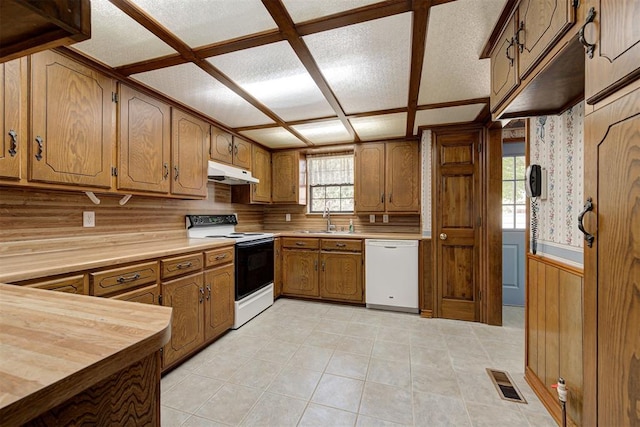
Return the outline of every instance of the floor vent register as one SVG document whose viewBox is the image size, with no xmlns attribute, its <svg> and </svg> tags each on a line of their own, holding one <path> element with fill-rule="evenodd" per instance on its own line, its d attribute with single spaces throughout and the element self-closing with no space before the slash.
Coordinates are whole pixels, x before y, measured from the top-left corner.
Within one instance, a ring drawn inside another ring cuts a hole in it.
<svg viewBox="0 0 640 427">
<path fill-rule="evenodd" d="M 508 373 L 505 371 L 496 370 L 487 368 L 487 372 L 497 390 L 500 397 L 504 400 L 520 403 L 527 403 L 523 396 L 512 380 Z"/>
</svg>

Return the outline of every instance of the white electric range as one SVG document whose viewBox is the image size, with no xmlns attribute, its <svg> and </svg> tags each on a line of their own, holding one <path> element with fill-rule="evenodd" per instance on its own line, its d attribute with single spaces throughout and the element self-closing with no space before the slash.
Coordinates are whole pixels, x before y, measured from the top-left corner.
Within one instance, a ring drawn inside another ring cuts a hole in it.
<svg viewBox="0 0 640 427">
<path fill-rule="evenodd" d="M 189 238 L 224 239 L 235 239 L 235 320 L 233 329 L 237 329 L 273 304 L 274 256 L 274 238 L 272 233 L 252 232 L 237 232 L 235 228 L 237 224 L 237 218 L 235 214 L 227 214 L 223 215 L 186 215 L 187 234 Z"/>
</svg>

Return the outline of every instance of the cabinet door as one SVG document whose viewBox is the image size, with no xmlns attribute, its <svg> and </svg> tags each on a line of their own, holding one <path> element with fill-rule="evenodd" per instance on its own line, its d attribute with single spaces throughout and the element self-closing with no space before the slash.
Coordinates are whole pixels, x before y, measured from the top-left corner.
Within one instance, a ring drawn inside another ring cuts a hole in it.
<svg viewBox="0 0 640 427">
<path fill-rule="evenodd" d="M 386 147 L 386 212 L 420 213 L 420 156 L 418 143 L 408 142 L 399 142 L 395 143 L 388 143 Z"/>
<path fill-rule="evenodd" d="M 249 142 L 233 136 L 233 164 L 238 167 L 243 168 L 241 169 L 251 170 L 252 166 L 252 144 Z"/>
<path fill-rule="evenodd" d="M 517 21 L 515 15 L 509 22 L 491 54 L 490 65 L 491 80 L 490 101 L 490 108 L 492 112 L 496 111 L 504 99 L 512 93 L 519 83 L 518 73 L 517 48 L 515 45 L 515 36 Z"/>
<path fill-rule="evenodd" d="M 322 252 L 320 255 L 320 296 L 324 298 L 362 302 L 363 297 L 362 276 L 362 253 L 357 253 Z"/>
<path fill-rule="evenodd" d="M 385 175 L 385 148 L 383 143 L 373 143 L 371 144 L 361 144 L 356 146 L 355 155 L 355 208 L 356 212 L 383 212 L 385 207 Z"/>
<path fill-rule="evenodd" d="M 172 120 L 173 137 L 172 142 L 172 168 L 171 193 L 177 195 L 207 197 L 207 161 L 206 148 L 209 144 L 210 126 L 204 122 L 176 109 L 173 109 Z"/>
<path fill-rule="evenodd" d="M 21 157 L 20 153 L 26 149 L 26 135 L 22 115 L 24 105 L 22 101 L 22 77 L 26 71 L 26 61 L 19 59 L 0 64 L 0 131 L 2 136 L 0 140 L 0 178 L 21 179 L 20 161 Z"/>
<path fill-rule="evenodd" d="M 593 58 L 586 57 L 585 74 L 585 98 L 588 104 L 593 104 L 627 84 L 640 77 L 640 26 L 637 21 L 640 14 L 640 2 L 633 0 L 601 1 L 591 0 L 588 5 L 593 6 L 596 13 L 594 23 L 586 26 L 586 41 L 596 44 Z"/>
<path fill-rule="evenodd" d="M 35 54 L 31 59 L 31 139 L 29 151 L 29 177 L 31 181 L 106 188 L 111 187 L 111 166 L 115 132 L 115 105 L 112 100 L 114 89 L 114 81 L 94 70 L 56 53 L 49 51 Z"/>
<path fill-rule="evenodd" d="M 318 252 L 314 251 L 308 251 L 286 250 L 282 250 L 282 273 L 283 277 L 282 292 L 284 294 L 303 296 L 319 296 L 318 277 Z"/>
<path fill-rule="evenodd" d="M 204 342 L 204 297 L 203 276 L 202 272 L 191 275 L 162 284 L 163 305 L 173 307 L 171 331 L 171 341 L 164 346 L 163 367 L 166 367 L 189 353 Z"/>
<path fill-rule="evenodd" d="M 298 199 L 298 152 L 286 151 L 284 152 L 277 152 L 272 154 L 272 174 L 273 178 L 272 199 L 273 203 L 297 203 Z"/>
<path fill-rule="evenodd" d="M 251 193 L 251 202 L 258 202 L 269 203 L 271 200 L 271 191 L 272 187 L 271 182 L 271 153 L 255 144 L 252 147 L 252 175 L 261 181 L 257 184 L 251 184 Z"/>
<path fill-rule="evenodd" d="M 170 188 L 169 178 L 170 158 L 170 107 L 164 103 L 124 85 L 119 86 L 119 120 L 118 189 L 160 193 L 168 193 Z"/>
<path fill-rule="evenodd" d="M 211 134 L 210 157 L 213 160 L 229 164 L 233 164 L 233 140 L 232 135 L 217 128 L 212 126 L 211 129 Z"/>
<path fill-rule="evenodd" d="M 135 302 L 147 304 L 155 305 L 159 304 L 160 291 L 158 283 L 144 288 L 134 290 L 127 292 L 111 297 L 113 299 L 122 300 L 131 302 Z"/>
<path fill-rule="evenodd" d="M 205 339 L 210 340 L 220 335 L 233 326 L 234 320 L 235 287 L 234 278 L 234 265 L 227 266 L 205 271 L 204 275 L 205 287 Z"/>
<path fill-rule="evenodd" d="M 572 4 L 574 0 L 522 0 L 518 8 L 519 22 L 516 28 L 519 54 L 519 67 L 520 77 L 524 78 L 554 44 L 572 25 L 575 19 L 575 12 Z"/>
</svg>

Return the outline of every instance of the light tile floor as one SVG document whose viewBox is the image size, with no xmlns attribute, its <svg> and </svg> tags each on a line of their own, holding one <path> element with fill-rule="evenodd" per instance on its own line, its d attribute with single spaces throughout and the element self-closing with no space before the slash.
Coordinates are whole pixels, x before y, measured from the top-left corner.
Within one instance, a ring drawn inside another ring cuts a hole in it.
<svg viewBox="0 0 640 427">
<path fill-rule="evenodd" d="M 237 331 L 232 331 L 165 376 L 161 383 L 162 425 L 167 427 L 243 425 L 250 426 L 365 426 L 556 426 L 554 422 L 523 379 L 524 351 L 523 308 L 504 307 L 504 327 L 439 319 L 426 319 L 413 315 L 317 302 L 280 299 L 270 308 Z M 508 370 L 529 404 L 512 403 L 500 399 L 486 372 L 486 368 Z"/>
</svg>

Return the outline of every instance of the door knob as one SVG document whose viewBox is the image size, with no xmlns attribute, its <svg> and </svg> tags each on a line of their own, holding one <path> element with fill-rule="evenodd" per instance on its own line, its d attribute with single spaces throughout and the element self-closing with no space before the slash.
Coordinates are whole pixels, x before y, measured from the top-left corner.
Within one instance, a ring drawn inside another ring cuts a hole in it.
<svg viewBox="0 0 640 427">
<path fill-rule="evenodd" d="M 446 233 L 441 233 L 439 237 L 440 237 L 441 240 L 446 240 L 448 236 L 447 235 Z"/>
</svg>

